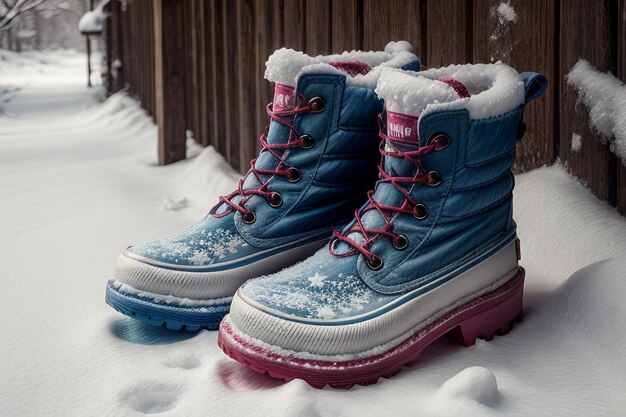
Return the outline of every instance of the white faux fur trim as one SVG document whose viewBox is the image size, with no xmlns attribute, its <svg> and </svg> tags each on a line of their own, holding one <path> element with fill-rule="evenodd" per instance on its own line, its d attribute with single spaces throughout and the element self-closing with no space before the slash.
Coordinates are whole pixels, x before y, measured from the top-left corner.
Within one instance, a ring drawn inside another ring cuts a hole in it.
<svg viewBox="0 0 626 417">
<path fill-rule="evenodd" d="M 380 78 L 375 91 L 379 97 L 385 101 L 386 109 L 390 111 L 419 116 L 425 109 L 430 104 L 451 102 L 460 99 L 455 90 L 447 84 L 437 80 L 433 80 L 422 76 L 412 76 L 402 72 L 397 72 L 383 71 L 384 75 Z"/>
<path fill-rule="evenodd" d="M 465 85 L 471 94 L 471 98 L 453 100 L 446 102 L 432 102 L 425 107 L 422 116 L 435 111 L 459 109 L 468 109 L 471 119 L 482 119 L 497 116 L 512 110 L 523 104 L 525 100 L 525 90 L 523 81 L 517 72 L 512 68 L 504 64 L 463 64 L 417 72 L 388 69 L 384 71 L 380 78 L 377 89 L 384 99 L 393 95 L 399 97 L 407 91 L 407 85 L 419 85 L 424 84 L 422 78 L 436 79 L 444 76 L 456 79 Z"/>
<path fill-rule="evenodd" d="M 284 48 L 277 50 L 271 55 L 266 63 L 265 77 L 268 81 L 278 83 L 295 86 L 299 75 L 306 73 L 326 73 L 342 75 L 346 77 L 346 84 L 371 88 L 375 88 L 384 67 L 399 68 L 417 59 L 413 53 L 411 44 L 405 41 L 388 42 L 384 51 L 371 52 L 357 51 L 345 52 L 341 54 L 311 57 L 302 52 Z M 352 76 L 329 65 L 333 62 L 362 62 L 373 68 L 368 74 Z"/>
</svg>

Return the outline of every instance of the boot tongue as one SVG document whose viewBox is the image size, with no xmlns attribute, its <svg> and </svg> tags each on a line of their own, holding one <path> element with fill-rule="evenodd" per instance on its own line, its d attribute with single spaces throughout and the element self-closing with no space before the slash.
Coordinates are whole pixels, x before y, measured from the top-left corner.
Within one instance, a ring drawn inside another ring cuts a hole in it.
<svg viewBox="0 0 626 417">
<path fill-rule="evenodd" d="M 457 80 L 447 77 L 435 80 L 420 76 L 415 77 L 404 73 L 390 71 L 385 73 L 379 82 L 376 90 L 379 96 L 385 101 L 386 111 L 386 133 L 390 138 L 408 141 L 408 143 L 393 143 L 395 147 L 402 151 L 412 150 L 419 148 L 418 126 L 419 118 L 428 105 L 449 102 L 470 96 L 463 84 Z M 395 176 L 411 176 L 416 166 L 401 158 L 385 156 L 384 161 L 384 166 L 388 174 Z M 385 143 L 385 150 L 393 151 L 391 144 Z M 383 188 L 394 187 L 389 184 L 384 184 Z"/>
<path fill-rule="evenodd" d="M 384 100 L 386 109 L 386 134 L 393 139 L 399 139 L 407 142 L 402 144 L 394 143 L 394 147 L 402 151 L 416 150 L 419 146 L 418 124 L 419 118 L 428 105 L 432 104 L 449 102 L 470 96 L 463 84 L 453 79 L 444 79 L 435 80 L 420 76 L 409 75 L 400 71 L 384 71 L 378 83 L 376 92 L 380 98 Z M 383 167 L 389 176 L 412 177 L 415 173 L 416 166 L 405 159 L 389 156 L 383 156 Z M 374 199 L 381 204 L 399 207 L 406 198 L 391 183 L 380 183 L 374 195 Z M 363 213 L 362 220 L 366 227 L 374 229 L 383 228 L 385 221 L 375 208 Z M 348 236 L 357 242 L 361 243 L 365 240 L 360 232 L 351 232 Z M 336 250 L 340 253 L 350 250 L 349 245 L 340 244 Z M 393 153 L 395 149 L 387 142 L 384 149 Z M 459 90 L 451 85 L 453 80 Z"/>
<path fill-rule="evenodd" d="M 297 77 L 304 68 L 317 62 L 317 60 L 301 52 L 290 49 L 283 48 L 274 52 L 269 58 L 266 64 L 265 78 L 269 81 L 274 83 L 274 97 L 272 103 L 273 112 L 277 112 L 294 109 L 299 105 L 296 90 Z M 266 140 L 270 144 L 286 143 L 290 138 L 290 128 L 272 120 Z M 339 62 L 330 64 L 338 69 L 351 75 L 368 73 L 371 67 L 359 62 Z M 260 169 L 274 169 L 280 161 L 269 152 L 264 152 L 257 157 L 256 167 Z M 261 185 L 254 175 L 248 177 L 244 183 L 244 188 L 248 189 L 257 187 Z M 293 117 L 283 117 L 284 121 L 293 122 Z M 265 182 L 269 177 L 265 175 L 260 175 Z"/>
<path fill-rule="evenodd" d="M 413 115 L 396 112 L 387 109 L 386 115 L 387 119 L 386 120 L 387 131 L 386 132 L 388 136 L 395 139 L 408 140 L 417 143 L 418 141 L 418 128 L 417 130 L 418 117 Z"/>
<path fill-rule="evenodd" d="M 296 105 L 296 100 L 295 87 L 290 85 L 276 82 L 274 88 L 274 97 L 272 101 L 272 108 L 274 112 L 278 112 L 295 109 Z M 289 128 L 275 121 L 271 120 L 269 124 L 269 130 L 265 139 L 270 144 L 274 144 L 287 143 L 290 137 L 291 132 Z M 258 157 L 255 163 L 256 168 L 260 169 L 271 170 L 276 168 L 279 161 L 276 157 L 269 152 L 262 152 Z M 261 184 L 254 175 L 249 175 L 244 182 L 244 189 L 258 188 Z M 293 122 L 293 116 L 287 117 L 281 117 L 286 121 Z M 270 178 L 268 175 L 258 175 L 265 181 Z M 277 153 L 280 155 L 283 151 L 278 149 Z"/>
<path fill-rule="evenodd" d="M 274 52 L 269 58 L 266 64 L 265 78 L 270 82 L 274 82 L 274 96 L 272 102 L 272 108 L 274 112 L 292 110 L 297 106 L 295 89 L 297 76 L 304 67 L 312 63 L 312 58 L 301 52 L 290 49 L 283 48 Z M 270 144 L 287 143 L 290 137 L 290 128 L 272 120 L 269 124 L 269 130 L 265 140 Z M 269 152 L 262 152 L 256 160 L 256 168 L 270 170 L 276 168 L 279 160 Z M 258 188 L 261 184 L 254 175 L 249 175 L 244 182 L 244 189 Z M 266 175 L 259 175 L 264 182 L 270 178 Z M 291 118 L 284 117 L 285 121 L 292 122 Z M 281 154 L 282 150 L 276 153 Z"/>
<path fill-rule="evenodd" d="M 273 110 L 278 111 L 291 110 L 295 108 L 295 87 L 293 86 L 281 83 L 276 83 L 275 85 L 273 103 Z"/>
</svg>

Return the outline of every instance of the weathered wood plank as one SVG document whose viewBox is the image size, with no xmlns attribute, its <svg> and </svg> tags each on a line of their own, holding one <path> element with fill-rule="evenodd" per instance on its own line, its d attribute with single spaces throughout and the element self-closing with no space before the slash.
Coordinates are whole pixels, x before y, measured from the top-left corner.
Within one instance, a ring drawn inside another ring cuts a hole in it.
<svg viewBox="0 0 626 417">
<path fill-rule="evenodd" d="M 238 42 L 239 34 L 237 31 L 237 1 L 227 0 L 224 4 L 223 13 L 224 41 L 223 45 L 224 53 L 224 65 L 225 93 L 223 99 L 221 112 L 224 115 L 219 119 L 224 121 L 224 128 L 220 133 L 226 136 L 226 141 L 228 150 L 227 157 L 229 161 L 235 170 L 240 170 L 241 166 L 240 161 L 240 130 L 238 98 L 239 85 L 238 68 L 239 53 L 238 48 Z"/>
<path fill-rule="evenodd" d="M 187 58 L 185 62 L 186 67 L 184 79 L 187 99 L 186 103 L 187 107 L 187 121 L 186 126 L 193 134 L 195 139 L 201 144 L 202 138 L 198 126 L 199 117 L 198 70 L 197 28 L 195 24 L 196 4 L 196 0 L 188 0 L 184 2 L 186 26 L 185 24 Z"/>
<path fill-rule="evenodd" d="M 499 60 L 514 67 L 519 71 L 534 71 L 543 73 L 552 82 L 546 95 L 526 108 L 525 117 L 528 128 L 527 132 L 517 148 L 517 160 L 514 170 L 519 173 L 555 162 L 559 127 L 554 118 L 559 91 L 556 56 L 554 52 L 556 48 L 555 18 L 556 18 L 555 2 L 543 0 L 512 0 L 509 4 L 515 11 L 516 19 L 511 21 L 497 11 L 502 2 L 497 0 L 474 0 L 474 14 L 473 61 L 478 62 L 495 62 Z"/>
<path fill-rule="evenodd" d="M 406 40 L 412 44 L 415 52 L 419 57 L 422 49 L 421 16 L 421 2 L 418 0 L 391 0 L 387 1 L 369 0 L 364 0 L 363 33 L 363 50 L 382 50 L 389 41 Z"/>
<path fill-rule="evenodd" d="M 305 15 L 306 8 L 304 0 L 285 0 L 283 4 L 283 22 L 284 46 L 288 48 L 292 48 L 296 50 L 302 50 L 306 47 L 305 26 L 306 28 Z"/>
<path fill-rule="evenodd" d="M 235 118 L 239 123 L 239 170 L 247 171 L 249 162 L 254 156 L 256 148 L 256 73 L 252 70 L 256 65 L 256 59 L 255 55 L 256 49 L 255 4 L 254 0 L 236 0 L 237 30 L 237 47 L 238 61 L 236 65 L 236 71 L 238 79 L 237 85 L 238 113 Z"/>
<path fill-rule="evenodd" d="M 271 19 L 272 17 L 271 23 L 272 31 L 271 40 L 273 47 L 270 49 L 275 50 L 284 46 L 284 0 L 271 0 L 270 7 Z"/>
<path fill-rule="evenodd" d="M 437 67 L 472 62 L 472 17 L 471 0 L 438 0 L 429 2 L 427 10 L 428 52 L 427 62 L 430 67 Z"/>
<path fill-rule="evenodd" d="M 227 155 L 226 150 L 225 138 L 221 129 L 221 108 L 220 103 L 222 103 L 224 88 L 223 53 L 222 10 L 223 4 L 223 0 L 215 0 L 208 2 L 210 19 L 210 30 L 207 31 L 207 41 L 210 45 L 210 53 L 208 67 L 210 71 L 209 120 L 210 118 L 210 142 L 215 148 L 219 152 L 223 155 Z"/>
<path fill-rule="evenodd" d="M 560 72 L 559 76 L 561 97 L 560 106 L 560 157 L 567 165 L 571 173 L 582 180 L 596 196 L 603 200 L 608 201 L 610 194 L 610 183 L 615 170 L 611 168 L 611 154 L 607 146 L 601 144 L 600 137 L 590 126 L 587 107 L 577 102 L 579 98 L 575 89 L 567 84 L 565 76 L 580 59 L 585 59 L 600 71 L 610 70 L 610 45 L 607 1 L 568 0 L 560 3 Z M 581 135 L 583 145 L 579 151 L 572 150 L 571 141 L 574 134 Z"/>
<path fill-rule="evenodd" d="M 619 78 L 624 82 L 626 82 L 626 0 L 619 0 L 618 4 L 617 19 L 617 37 L 618 41 L 617 46 L 617 73 Z M 626 215 L 626 162 L 619 160 L 617 172 L 617 181 L 616 203 L 618 211 L 623 215 Z"/>
<path fill-rule="evenodd" d="M 154 38 L 153 19 L 151 18 L 153 14 L 153 2 L 147 2 L 146 9 L 146 20 L 147 26 L 146 31 L 146 42 L 144 46 L 147 58 L 146 65 L 150 68 L 154 68 L 154 49 L 150 46 L 154 44 Z M 148 84 L 148 90 L 147 107 L 148 113 L 154 117 L 155 112 L 154 89 L 154 70 L 148 70 L 146 76 Z"/>
<path fill-rule="evenodd" d="M 362 1 L 356 0 L 336 0 L 331 2 L 332 30 L 332 43 L 331 50 L 335 53 L 340 53 L 344 51 L 357 50 L 362 49 L 362 29 L 359 16 L 359 11 L 362 6 Z"/>
<path fill-rule="evenodd" d="M 190 10 L 189 21 L 190 41 L 192 54 L 191 65 L 191 83 L 192 87 L 191 91 L 193 108 L 192 113 L 193 125 L 190 127 L 198 143 L 204 144 L 205 140 L 201 125 L 201 85 L 201 69 L 202 51 L 200 48 L 200 27 L 197 15 L 201 12 L 198 0 L 190 0 Z"/>
<path fill-rule="evenodd" d="M 255 9 L 256 29 L 255 62 L 256 104 L 256 120 L 255 147 L 257 154 L 260 149 L 260 144 L 258 137 L 268 123 L 268 117 L 265 109 L 267 104 L 272 101 L 273 93 L 273 87 L 268 81 L 264 79 L 265 67 L 265 63 L 270 55 L 277 49 L 281 48 L 283 44 L 283 31 L 282 0 L 257 0 Z"/>
<path fill-rule="evenodd" d="M 159 164 L 164 165 L 186 158 L 185 120 L 185 105 L 183 73 L 181 71 L 180 64 L 184 59 L 183 5 L 177 0 L 154 0 L 155 58 L 155 80 L 157 109 L 156 114 L 158 129 L 158 148 Z"/>
<path fill-rule="evenodd" d="M 306 45 L 305 50 L 307 54 L 314 56 L 322 54 L 329 54 L 331 50 L 332 37 L 331 6 L 330 0 L 317 0 L 306 2 L 306 29 Z"/>
<path fill-rule="evenodd" d="M 201 143 L 205 146 L 209 146 L 208 119 L 208 87 L 209 83 L 207 69 L 207 53 L 209 49 L 206 43 L 207 21 L 207 14 L 205 9 L 209 6 L 202 0 L 194 0 L 197 2 L 195 19 L 198 57 L 197 57 L 198 79 L 198 89 L 196 93 L 198 96 L 198 115 L 199 119 L 197 123 L 199 132 L 197 135 L 200 137 Z"/>
</svg>

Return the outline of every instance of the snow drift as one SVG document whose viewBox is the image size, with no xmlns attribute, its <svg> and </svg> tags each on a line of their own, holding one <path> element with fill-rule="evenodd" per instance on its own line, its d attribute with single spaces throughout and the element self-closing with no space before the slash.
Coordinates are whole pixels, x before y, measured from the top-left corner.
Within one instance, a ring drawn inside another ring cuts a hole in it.
<svg viewBox="0 0 626 417">
<path fill-rule="evenodd" d="M 99 92 L 84 88 L 84 56 L 70 53 L 40 54 L 46 62 L 12 74 L 10 80 L 25 86 L 5 105 L 8 116 L 0 116 L 0 261 L 2 268 L 0 299 L 0 414 L 10 416 L 136 416 L 159 413 L 164 416 L 216 415 L 224 416 L 265 415 L 283 417 L 391 415 L 400 416 L 522 416 L 537 415 L 598 416 L 621 415 L 626 407 L 623 377 L 626 365 L 622 352 L 626 337 L 626 279 L 626 220 L 605 204 L 600 202 L 558 165 L 518 175 L 513 207 L 522 245 L 522 264 L 527 270 L 525 318 L 508 335 L 464 349 L 444 338 L 427 349 L 419 360 L 394 378 L 348 391 L 313 389 L 300 380 L 285 384 L 253 373 L 227 358 L 216 346 L 216 332 L 178 333 L 137 323 L 109 309 L 103 301 L 106 278 L 111 277 L 116 257 L 129 244 L 149 240 L 181 230 L 205 214 L 220 193 L 231 190 L 237 177 L 211 147 L 190 160 L 164 167 L 156 166 L 156 130 L 150 118 L 127 96 L 117 95 L 98 105 Z M 162 202 L 167 198 L 188 200 L 179 210 L 162 210 Z M 7 61 L 0 61 L 1 73 Z"/>
</svg>

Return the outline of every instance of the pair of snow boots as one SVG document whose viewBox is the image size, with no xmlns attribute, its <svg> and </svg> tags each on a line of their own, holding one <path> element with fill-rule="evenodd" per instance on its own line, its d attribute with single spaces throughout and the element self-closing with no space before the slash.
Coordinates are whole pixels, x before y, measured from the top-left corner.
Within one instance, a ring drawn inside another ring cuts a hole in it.
<svg viewBox="0 0 626 417">
<path fill-rule="evenodd" d="M 345 387 L 376 382 L 378 378 L 391 376 L 433 341 L 447 333 L 467 347 L 479 337 L 490 339 L 496 333 L 506 333 L 522 309 L 524 270 L 518 266 L 520 251 L 512 213 L 513 167 L 516 143 L 525 132 L 524 105 L 546 92 L 547 79 L 538 73 L 521 73 L 503 64 L 456 65 L 419 72 L 420 63 L 407 42 L 392 42 L 382 52 L 348 52 L 338 55 L 312 57 L 289 49 L 278 50 L 267 60 L 265 78 L 276 85 L 274 100 L 266 109 L 271 122 L 260 138 L 262 150 L 234 192 L 221 198 L 207 216 L 184 232 L 156 241 L 129 247 L 118 259 L 114 279 L 107 283 L 106 300 L 115 310 L 139 320 L 172 329 L 219 329 L 218 345 L 231 357 L 254 370 L 282 379 L 302 378 L 315 387 Z"/>
</svg>

